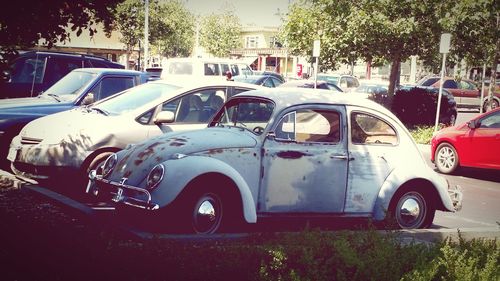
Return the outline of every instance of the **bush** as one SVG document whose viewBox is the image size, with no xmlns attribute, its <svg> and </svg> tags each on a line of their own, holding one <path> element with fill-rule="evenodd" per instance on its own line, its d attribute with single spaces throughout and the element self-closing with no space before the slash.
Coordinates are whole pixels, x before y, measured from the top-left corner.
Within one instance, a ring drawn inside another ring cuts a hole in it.
<svg viewBox="0 0 500 281">
<path fill-rule="evenodd" d="M 438 95 L 438 89 L 433 88 L 415 87 L 404 87 L 396 91 L 391 106 L 391 111 L 408 127 L 431 125 L 435 124 L 436 111 Z M 456 119 L 456 103 L 452 95 L 443 89 L 440 110 L 440 123 L 449 124 L 451 116 Z"/>
<path fill-rule="evenodd" d="M 430 144 L 434 131 L 434 126 L 418 126 L 413 128 L 409 128 L 409 130 L 412 136 L 416 143 L 423 144 Z"/>
</svg>

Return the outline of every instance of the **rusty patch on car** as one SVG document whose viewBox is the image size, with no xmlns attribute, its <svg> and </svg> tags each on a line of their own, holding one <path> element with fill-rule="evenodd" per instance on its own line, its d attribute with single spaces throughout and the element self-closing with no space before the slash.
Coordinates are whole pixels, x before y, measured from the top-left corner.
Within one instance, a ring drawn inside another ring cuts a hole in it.
<svg viewBox="0 0 500 281">
<path fill-rule="evenodd" d="M 223 153 L 223 149 L 211 149 L 206 153 L 209 154 L 214 154 Z"/>
<path fill-rule="evenodd" d="M 144 160 L 151 156 L 153 153 L 154 155 L 154 148 L 157 146 L 163 144 L 160 142 L 156 142 L 150 145 L 141 152 L 139 153 L 137 157 L 138 157 L 134 162 L 135 165 L 138 166 L 144 162 Z"/>
<path fill-rule="evenodd" d="M 187 140 L 182 138 L 173 138 L 171 139 L 170 140 L 170 146 L 180 147 L 181 146 L 185 145 L 187 142 Z"/>
<path fill-rule="evenodd" d="M 130 175 L 132 174 L 132 171 L 131 170 L 127 170 L 124 174 L 123 177 L 127 178 L 131 176 Z"/>
<path fill-rule="evenodd" d="M 311 154 L 306 153 L 298 151 L 281 151 L 276 154 L 278 156 L 276 157 L 287 159 L 299 159 L 305 156 L 311 156 Z"/>
</svg>

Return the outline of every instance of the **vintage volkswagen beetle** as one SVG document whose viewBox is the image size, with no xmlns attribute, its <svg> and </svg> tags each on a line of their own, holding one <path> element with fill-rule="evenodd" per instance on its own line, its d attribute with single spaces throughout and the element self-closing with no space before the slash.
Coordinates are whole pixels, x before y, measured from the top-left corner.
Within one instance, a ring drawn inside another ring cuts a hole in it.
<svg viewBox="0 0 500 281">
<path fill-rule="evenodd" d="M 187 231 L 204 234 L 224 231 L 224 227 L 247 223 L 256 223 L 260 218 L 291 215 L 304 216 L 361 217 L 382 221 L 391 215 L 401 228 L 424 228 L 431 225 L 436 210 L 453 211 L 460 210 L 462 195 L 458 187 L 453 187 L 427 165 L 406 128 L 392 113 L 376 103 L 366 99 L 334 95 L 325 90 L 291 88 L 250 91 L 234 96 L 222 107 L 205 129 L 165 134 L 134 145 L 109 157 L 100 169 L 91 171 L 87 192 L 100 196 L 106 195 L 121 206 L 127 205 L 172 217 L 171 220 L 158 220 L 161 224 L 186 223 Z"/>
</svg>

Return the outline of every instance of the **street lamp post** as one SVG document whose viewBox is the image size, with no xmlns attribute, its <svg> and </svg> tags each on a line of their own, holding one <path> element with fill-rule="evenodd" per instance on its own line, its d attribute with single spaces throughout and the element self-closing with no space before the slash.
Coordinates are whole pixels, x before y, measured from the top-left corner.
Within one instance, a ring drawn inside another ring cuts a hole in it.
<svg viewBox="0 0 500 281">
<path fill-rule="evenodd" d="M 148 36 L 149 30 L 148 32 L 149 26 L 148 28 L 149 22 L 148 24 L 149 18 L 149 0 L 145 0 L 145 19 L 144 38 L 144 61 L 143 66 L 144 64 L 144 69 L 145 71 L 148 66 L 148 55 L 149 57 L 148 50 L 149 45 L 148 42 Z"/>
</svg>

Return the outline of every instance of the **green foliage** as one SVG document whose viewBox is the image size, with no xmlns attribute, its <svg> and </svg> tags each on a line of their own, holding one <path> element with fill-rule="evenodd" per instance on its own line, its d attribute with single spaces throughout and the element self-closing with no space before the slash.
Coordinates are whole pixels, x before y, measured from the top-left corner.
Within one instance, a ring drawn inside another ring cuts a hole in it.
<svg viewBox="0 0 500 281">
<path fill-rule="evenodd" d="M 191 52 L 194 40 L 194 17 L 183 5 L 180 1 L 176 0 L 167 1 L 149 0 L 148 32 L 149 30 L 148 40 L 152 47 L 161 55 L 169 57 L 178 56 L 188 56 Z M 122 35 L 121 39 L 122 43 L 126 44 L 128 51 L 132 50 L 144 37 L 145 9 L 143 0 L 126 0 L 118 6 L 114 12 L 115 18 L 115 27 Z"/>
<path fill-rule="evenodd" d="M 409 130 L 412 136 L 416 143 L 423 144 L 430 144 L 430 142 L 432 138 L 434 130 L 434 126 L 417 126 L 413 128 L 410 128 Z"/>
<path fill-rule="evenodd" d="M 51 1 L 24 1 L 3 5 L 0 14 L 0 64 L 4 65 L 8 59 L 16 55 L 18 50 L 34 47 L 41 40 L 42 44 L 50 48 L 57 42 L 64 42 L 69 40 L 70 31 L 75 31 L 78 37 L 84 30 L 88 30 L 90 36 L 97 32 L 95 24 L 102 23 L 107 34 L 111 31 L 112 15 L 110 11 L 122 0 L 105 0 L 99 1 L 77 0 L 72 1 L 58 0 Z"/>
<path fill-rule="evenodd" d="M 200 29 L 200 45 L 206 49 L 210 53 L 217 57 L 225 57 L 229 56 L 231 50 L 237 48 L 241 47 L 240 35 L 241 31 L 241 25 L 239 19 L 232 11 L 227 10 L 219 14 L 212 14 L 202 18 Z"/>
<path fill-rule="evenodd" d="M 426 265 L 422 265 L 416 266 L 414 270 L 404 275 L 401 280 L 406 281 L 435 280 L 466 281 L 470 280 L 487 281 L 495 281 L 500 279 L 500 243 L 496 240 L 475 239 L 468 241 L 460 239 L 458 243 L 453 242 L 448 238 L 441 246 L 437 255 Z"/>
</svg>

